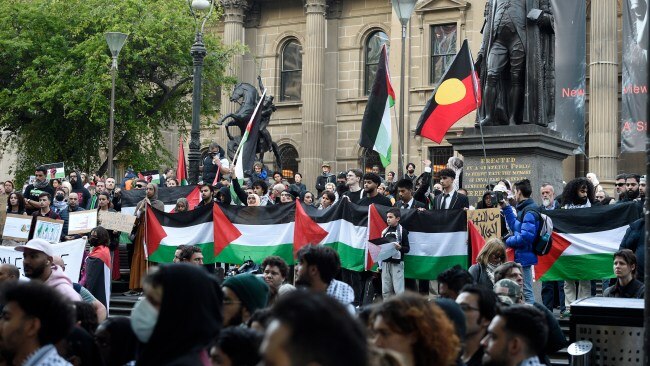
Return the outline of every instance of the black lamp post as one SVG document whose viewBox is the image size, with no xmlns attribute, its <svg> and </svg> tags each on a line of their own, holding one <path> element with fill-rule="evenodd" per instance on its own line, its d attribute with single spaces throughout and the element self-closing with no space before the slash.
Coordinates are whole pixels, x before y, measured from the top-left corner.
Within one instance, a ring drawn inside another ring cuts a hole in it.
<svg viewBox="0 0 650 366">
<path fill-rule="evenodd" d="M 189 167 L 188 176 L 189 184 L 197 184 L 199 180 L 200 146 L 200 114 L 202 94 L 202 76 L 203 60 L 207 54 L 207 50 L 203 42 L 203 34 L 205 23 L 210 16 L 214 8 L 212 0 L 188 0 L 188 5 L 195 22 L 195 39 L 190 52 L 193 59 L 193 83 L 192 106 L 192 121 L 188 157 Z M 203 16 L 199 13 L 204 12 L 208 10 L 207 14 Z"/>
</svg>

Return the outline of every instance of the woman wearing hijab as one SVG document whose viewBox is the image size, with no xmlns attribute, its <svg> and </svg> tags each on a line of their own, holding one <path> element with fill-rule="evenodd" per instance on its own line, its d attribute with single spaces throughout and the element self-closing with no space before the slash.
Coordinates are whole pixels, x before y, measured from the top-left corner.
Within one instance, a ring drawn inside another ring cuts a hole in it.
<svg viewBox="0 0 650 366">
<path fill-rule="evenodd" d="M 178 213 L 179 212 L 185 212 L 189 210 L 189 203 L 187 199 L 183 197 L 177 199 L 176 205 L 174 209 L 174 212 Z"/>
<path fill-rule="evenodd" d="M 102 356 L 105 366 L 123 366 L 131 361 L 135 360 L 135 349 L 137 344 L 137 340 L 131 326 L 129 317 L 111 317 L 99 325 L 95 333 L 95 338 L 99 351 Z"/>
<path fill-rule="evenodd" d="M 137 229 L 132 248 L 133 252 L 131 263 L 131 269 L 129 283 L 129 287 L 130 291 L 125 294 L 129 295 L 139 295 L 141 288 L 142 279 L 146 271 L 146 266 L 144 248 L 145 225 L 144 214 L 146 210 L 147 204 L 160 211 L 164 211 L 164 203 L 157 199 L 158 191 L 158 186 L 149 182 L 146 186 L 146 195 L 144 199 L 139 202 L 136 206 L 135 214 L 137 218 L 135 225 Z"/>
<path fill-rule="evenodd" d="M 248 194 L 246 201 L 247 206 L 260 206 L 261 201 L 260 196 L 254 193 L 249 193 L 251 194 Z"/>
<path fill-rule="evenodd" d="M 201 268 L 186 264 L 171 264 L 162 266 L 145 277 L 143 285 L 145 297 L 136 304 L 131 315 L 131 325 L 137 338 L 141 343 L 136 361 L 137 366 L 180 365 L 197 365 L 206 366 L 211 365 L 208 353 L 209 348 L 213 341 L 219 334 L 222 322 L 221 307 L 223 295 L 217 281 Z"/>
</svg>

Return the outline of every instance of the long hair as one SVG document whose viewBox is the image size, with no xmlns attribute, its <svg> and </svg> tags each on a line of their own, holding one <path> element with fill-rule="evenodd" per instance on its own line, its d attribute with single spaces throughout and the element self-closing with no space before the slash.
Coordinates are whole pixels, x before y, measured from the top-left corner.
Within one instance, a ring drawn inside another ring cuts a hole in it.
<svg viewBox="0 0 650 366">
<path fill-rule="evenodd" d="M 400 334 L 413 336 L 416 340 L 412 347 L 412 351 L 416 366 L 434 365 L 445 366 L 454 364 L 460 350 L 460 341 L 457 335 L 453 324 L 447 317 L 443 310 L 438 305 L 429 302 L 423 297 L 418 294 L 410 293 L 404 293 L 393 297 L 377 306 L 371 315 L 371 324 L 373 324 L 376 318 L 381 316 L 391 330 Z"/>
<path fill-rule="evenodd" d="M 7 198 L 7 212 L 10 213 L 12 209 L 12 207 L 10 203 L 10 199 L 12 195 L 15 195 L 18 201 L 18 210 L 19 214 L 21 214 L 25 212 L 25 205 L 24 198 L 22 194 L 18 192 L 12 192 Z"/>
<path fill-rule="evenodd" d="M 594 203 L 595 199 L 594 185 L 585 177 L 580 177 L 572 180 L 568 182 L 564 189 L 562 193 L 562 201 L 561 206 L 568 204 L 573 204 L 578 202 L 578 192 L 583 186 L 587 188 L 587 197 L 590 203 Z"/>
</svg>

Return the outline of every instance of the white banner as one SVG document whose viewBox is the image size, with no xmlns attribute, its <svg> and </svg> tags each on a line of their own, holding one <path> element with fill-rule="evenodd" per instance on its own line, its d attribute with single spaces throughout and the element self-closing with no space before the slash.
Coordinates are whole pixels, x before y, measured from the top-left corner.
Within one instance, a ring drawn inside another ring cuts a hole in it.
<svg viewBox="0 0 650 366">
<path fill-rule="evenodd" d="M 65 272 L 68 277 L 75 283 L 79 281 L 84 251 L 86 243 L 86 239 L 79 239 L 53 244 L 52 243 L 53 254 L 61 257 L 66 265 Z M 0 263 L 5 264 L 13 264 L 20 270 L 21 276 L 24 276 L 23 267 L 23 253 L 15 250 L 14 247 L 0 246 Z"/>
</svg>

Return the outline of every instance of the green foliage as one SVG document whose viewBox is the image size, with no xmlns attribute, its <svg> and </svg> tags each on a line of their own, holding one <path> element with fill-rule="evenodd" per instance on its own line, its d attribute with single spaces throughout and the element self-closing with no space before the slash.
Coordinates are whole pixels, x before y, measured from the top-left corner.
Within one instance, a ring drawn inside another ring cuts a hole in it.
<svg viewBox="0 0 650 366">
<path fill-rule="evenodd" d="M 1 148 L 16 148 L 19 161 L 13 172 L 20 181 L 33 172 L 34 167 L 43 163 L 64 161 L 67 167 L 92 171 L 105 169 L 98 152 L 107 150 L 111 83 L 111 56 L 104 37 L 104 32 L 117 31 L 130 35 L 118 58 L 115 110 L 115 157 L 129 165 L 143 169 L 157 167 L 168 154 L 162 146 L 161 130 L 175 124 L 185 131 L 191 120 L 192 61 L 189 50 L 194 40 L 195 24 L 185 0 L 164 1 L 152 0 L 1 0 L 0 5 L 0 113 Z M 242 50 L 225 48 L 213 34 L 206 32 L 204 39 L 208 52 L 203 69 L 204 97 L 212 91 L 205 88 L 234 83 L 223 74 L 231 54 Z M 203 97 L 202 116 L 217 113 L 218 99 Z M 221 15 L 216 8 L 205 27 L 209 28 L 218 22 Z"/>
</svg>

